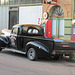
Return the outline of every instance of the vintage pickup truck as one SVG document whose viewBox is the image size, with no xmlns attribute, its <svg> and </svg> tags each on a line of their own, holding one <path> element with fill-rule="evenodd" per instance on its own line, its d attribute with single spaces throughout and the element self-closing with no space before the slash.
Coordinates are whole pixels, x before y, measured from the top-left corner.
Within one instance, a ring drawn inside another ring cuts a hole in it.
<svg viewBox="0 0 75 75">
<path fill-rule="evenodd" d="M 59 39 L 55 39 L 44 37 L 44 30 L 42 26 L 35 25 L 29 24 L 21 24 L 17 25 L 13 26 L 13 27 L 10 33 L 9 34 L 8 36 L 7 32 L 5 35 L 1 35 L 0 38 L 0 51 L 2 51 L 2 49 L 7 49 L 5 50 L 9 49 L 8 50 L 20 53 L 26 54 L 28 58 L 28 59 L 32 61 L 37 59 L 38 58 L 42 56 L 51 56 L 55 58 L 59 58 L 60 56 L 64 54 L 65 55 L 69 55 L 74 53 L 75 55 L 75 42 L 66 40 Z"/>
</svg>

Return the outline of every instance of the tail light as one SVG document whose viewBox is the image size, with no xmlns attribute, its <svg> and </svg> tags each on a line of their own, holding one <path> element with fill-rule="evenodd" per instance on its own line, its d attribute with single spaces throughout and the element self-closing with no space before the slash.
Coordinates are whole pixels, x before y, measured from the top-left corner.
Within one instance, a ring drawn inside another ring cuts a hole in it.
<svg viewBox="0 0 75 75">
<path fill-rule="evenodd" d="M 75 55 L 75 52 L 72 53 Z"/>
</svg>

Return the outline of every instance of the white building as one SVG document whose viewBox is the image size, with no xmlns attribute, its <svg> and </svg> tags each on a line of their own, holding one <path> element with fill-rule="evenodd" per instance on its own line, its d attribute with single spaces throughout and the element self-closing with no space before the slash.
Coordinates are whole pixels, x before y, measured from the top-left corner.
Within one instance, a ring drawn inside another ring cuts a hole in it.
<svg viewBox="0 0 75 75">
<path fill-rule="evenodd" d="M 11 29 L 13 25 L 18 24 L 37 24 L 37 25 L 41 23 L 42 13 L 42 4 L 43 0 L 0 0 L 0 31 L 3 29 Z"/>
</svg>

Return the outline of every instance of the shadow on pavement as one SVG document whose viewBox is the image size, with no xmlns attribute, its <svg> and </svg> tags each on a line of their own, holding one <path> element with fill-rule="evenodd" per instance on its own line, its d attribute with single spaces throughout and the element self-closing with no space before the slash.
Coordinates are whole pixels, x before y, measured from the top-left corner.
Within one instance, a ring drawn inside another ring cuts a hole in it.
<svg viewBox="0 0 75 75">
<path fill-rule="evenodd" d="M 6 50 L 2 50 L 2 52 L 0 52 L 1 53 L 11 55 L 24 58 L 27 56 L 24 54 L 19 53 Z"/>
<path fill-rule="evenodd" d="M 50 57 L 46 57 L 48 58 L 39 58 L 37 61 L 42 62 L 61 62 L 64 61 L 62 62 L 67 61 L 70 59 L 66 58 L 63 57 L 62 59 L 56 60 L 55 60 Z M 28 59 L 26 55 L 24 54 L 19 53 L 6 50 L 4 50 L 1 52 L 0 53 L 10 55 L 22 58 L 26 59 L 24 58 Z M 36 61 L 35 61 L 35 62 L 36 62 Z"/>
</svg>

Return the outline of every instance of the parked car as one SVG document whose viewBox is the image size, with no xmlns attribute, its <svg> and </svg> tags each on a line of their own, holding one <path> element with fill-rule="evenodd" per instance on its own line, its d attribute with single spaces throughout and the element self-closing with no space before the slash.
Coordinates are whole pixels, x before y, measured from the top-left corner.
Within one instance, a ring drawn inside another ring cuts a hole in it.
<svg viewBox="0 0 75 75">
<path fill-rule="evenodd" d="M 70 55 L 71 54 L 75 53 L 75 42 L 66 40 L 59 39 L 55 39 L 44 37 L 44 30 L 42 26 L 35 25 L 29 24 L 21 24 L 17 25 L 13 26 L 13 27 L 9 35 L 5 33 L 7 31 L 3 32 L 6 34 L 1 36 L 0 37 L 0 51 L 2 51 L 2 49 L 8 49 L 8 50 L 20 53 L 27 54 L 28 59 L 32 61 L 37 59 L 38 57 L 45 56 L 43 57 L 49 56 L 53 56 L 55 58 L 59 58 L 61 55 L 66 54 Z"/>
</svg>

